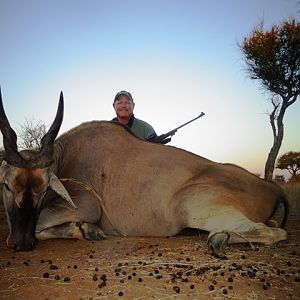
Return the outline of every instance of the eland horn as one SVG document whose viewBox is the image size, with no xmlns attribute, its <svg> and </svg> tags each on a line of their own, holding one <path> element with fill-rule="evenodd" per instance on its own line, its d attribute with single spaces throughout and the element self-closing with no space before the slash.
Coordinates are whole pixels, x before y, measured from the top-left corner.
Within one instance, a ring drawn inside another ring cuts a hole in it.
<svg viewBox="0 0 300 300">
<path fill-rule="evenodd" d="M 23 158 L 21 156 L 18 151 L 17 142 L 17 136 L 15 132 L 11 127 L 9 122 L 6 116 L 3 105 L 1 91 L 1 87 L 0 90 L 0 129 L 2 133 L 3 137 L 3 144 L 5 151 L 5 153 L 3 159 L 9 163 L 10 164 L 18 167 L 22 167 L 24 164 Z"/>
<path fill-rule="evenodd" d="M 41 141 L 41 148 L 40 153 L 41 159 L 40 164 L 43 165 L 48 166 L 52 163 L 53 159 L 54 143 L 56 136 L 57 136 L 63 120 L 64 109 L 64 105 L 63 92 L 61 92 L 60 95 L 58 107 L 57 111 L 56 116 L 51 126 L 48 131 L 43 137 Z"/>
</svg>

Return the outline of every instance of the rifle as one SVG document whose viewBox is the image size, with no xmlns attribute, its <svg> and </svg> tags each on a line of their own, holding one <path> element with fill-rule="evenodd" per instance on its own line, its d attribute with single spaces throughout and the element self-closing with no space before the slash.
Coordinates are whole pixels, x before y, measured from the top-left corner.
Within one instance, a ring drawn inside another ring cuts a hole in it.
<svg viewBox="0 0 300 300">
<path fill-rule="evenodd" d="M 195 118 L 185 123 L 170 131 L 166 133 L 159 136 L 153 137 L 149 137 L 147 140 L 147 141 L 155 143 L 166 144 L 171 141 L 171 137 L 177 132 L 177 130 L 183 127 L 196 120 L 205 115 L 204 111 L 203 113 L 202 111 L 201 114 Z"/>
</svg>

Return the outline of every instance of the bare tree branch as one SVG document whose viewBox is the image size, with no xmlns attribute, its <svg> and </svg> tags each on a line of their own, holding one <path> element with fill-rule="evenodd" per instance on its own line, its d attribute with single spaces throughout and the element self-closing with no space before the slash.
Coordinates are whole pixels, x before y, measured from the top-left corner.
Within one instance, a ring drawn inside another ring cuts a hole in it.
<svg viewBox="0 0 300 300">
<path fill-rule="evenodd" d="M 44 135 L 45 135 L 47 127 L 41 120 L 36 121 L 34 118 L 26 118 L 24 124 L 20 124 L 20 129 L 21 130 L 17 131 L 18 137 L 18 147 L 21 149 L 39 149 L 41 146 L 41 140 Z"/>
</svg>

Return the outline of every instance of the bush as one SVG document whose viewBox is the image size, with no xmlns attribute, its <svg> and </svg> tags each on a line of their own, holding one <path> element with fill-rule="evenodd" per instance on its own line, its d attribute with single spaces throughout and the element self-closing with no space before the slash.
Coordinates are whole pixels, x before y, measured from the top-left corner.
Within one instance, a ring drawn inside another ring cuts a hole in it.
<svg viewBox="0 0 300 300">
<path fill-rule="evenodd" d="M 300 183 L 298 182 L 299 183 L 295 183 L 289 184 L 291 183 L 285 184 L 284 183 L 283 188 L 288 198 L 290 205 L 290 211 L 292 215 L 296 215 L 299 219 L 300 217 Z"/>
<path fill-rule="evenodd" d="M 284 183 L 285 181 L 285 179 L 283 175 L 275 175 L 275 182 L 280 183 Z"/>
</svg>

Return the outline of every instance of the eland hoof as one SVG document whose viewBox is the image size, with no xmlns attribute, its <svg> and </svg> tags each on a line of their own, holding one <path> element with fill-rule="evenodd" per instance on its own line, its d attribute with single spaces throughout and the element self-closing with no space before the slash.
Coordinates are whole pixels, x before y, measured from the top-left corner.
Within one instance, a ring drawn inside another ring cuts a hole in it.
<svg viewBox="0 0 300 300">
<path fill-rule="evenodd" d="M 82 223 L 80 226 L 80 228 L 85 239 L 88 240 L 100 240 L 107 239 L 107 236 L 97 225 L 89 223 Z"/>
<path fill-rule="evenodd" d="M 219 258 L 224 258 L 224 254 L 223 251 L 227 245 L 229 240 L 230 236 L 228 232 L 218 232 L 216 233 L 210 233 L 210 235 L 208 237 L 208 246 L 211 253 L 214 257 Z"/>
</svg>

